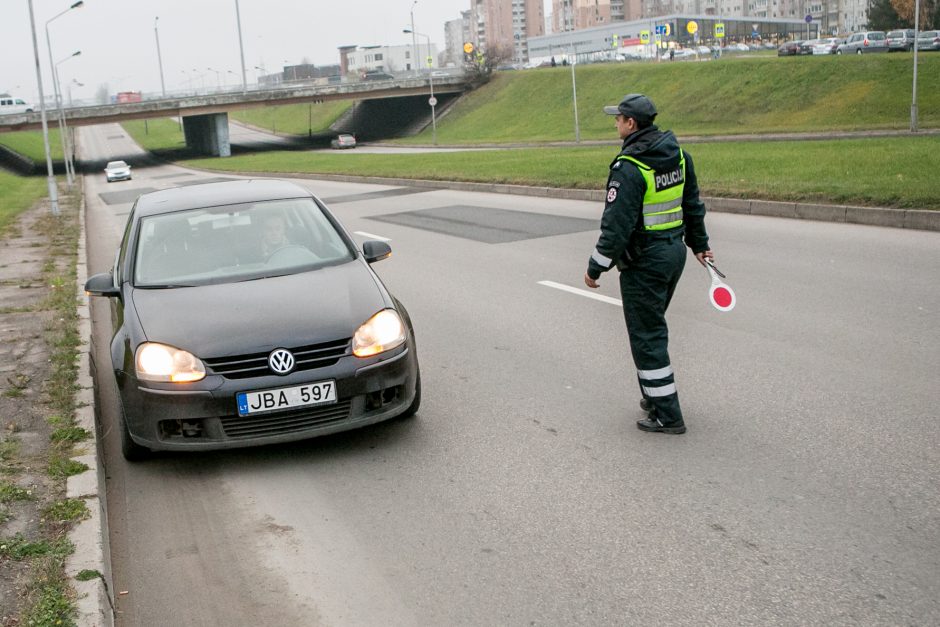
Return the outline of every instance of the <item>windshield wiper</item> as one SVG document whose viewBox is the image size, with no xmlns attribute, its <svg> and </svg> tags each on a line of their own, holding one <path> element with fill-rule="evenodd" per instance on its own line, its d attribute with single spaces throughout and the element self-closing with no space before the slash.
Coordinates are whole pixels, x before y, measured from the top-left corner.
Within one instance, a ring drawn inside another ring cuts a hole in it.
<svg viewBox="0 0 940 627">
<path fill-rule="evenodd" d="M 135 286 L 139 289 L 165 289 L 186 288 L 197 287 L 196 285 L 188 284 L 165 284 L 163 285 L 143 285 Z"/>
</svg>

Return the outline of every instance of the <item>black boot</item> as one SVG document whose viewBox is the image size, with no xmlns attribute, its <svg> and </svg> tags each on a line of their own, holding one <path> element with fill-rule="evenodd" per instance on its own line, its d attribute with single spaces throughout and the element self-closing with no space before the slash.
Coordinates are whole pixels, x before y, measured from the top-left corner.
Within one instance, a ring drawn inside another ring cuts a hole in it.
<svg viewBox="0 0 940 627">
<path fill-rule="evenodd" d="M 637 422 L 637 426 L 640 430 L 650 432 L 656 432 L 670 434 L 681 434 L 686 432 L 686 428 L 683 421 L 672 423 L 663 424 L 655 413 L 651 412 L 646 418 Z"/>
<path fill-rule="evenodd" d="M 654 408 L 652 403 L 648 398 L 643 398 L 640 402 L 640 407 L 643 411 L 647 412 L 651 412 Z"/>
</svg>

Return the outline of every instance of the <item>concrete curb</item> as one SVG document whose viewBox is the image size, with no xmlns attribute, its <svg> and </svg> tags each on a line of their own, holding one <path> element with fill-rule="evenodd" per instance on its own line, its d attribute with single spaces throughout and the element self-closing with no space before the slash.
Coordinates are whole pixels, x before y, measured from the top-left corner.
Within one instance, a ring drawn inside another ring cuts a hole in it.
<svg viewBox="0 0 940 627">
<path fill-rule="evenodd" d="M 110 627 L 114 625 L 112 603 L 109 594 L 110 569 L 106 567 L 108 551 L 107 515 L 104 467 L 101 461 L 101 442 L 96 428 L 94 390 L 90 367 L 91 325 L 89 302 L 83 288 L 87 277 L 87 261 L 85 223 L 85 203 L 82 195 L 79 212 L 80 231 L 78 244 L 76 289 L 78 301 L 78 333 L 82 343 L 79 348 L 76 402 L 76 424 L 94 436 L 94 447 L 73 458 L 87 465 L 89 470 L 67 479 L 67 498 L 84 499 L 90 514 L 89 518 L 77 524 L 68 535 L 75 549 L 66 562 L 66 574 L 76 594 L 76 624 L 82 627 Z M 100 575 L 85 582 L 74 579 L 81 571 L 95 571 Z"/>
<path fill-rule="evenodd" d="M 934 231 L 940 231 L 940 210 L 904 209 L 839 205 L 709 197 L 701 197 L 710 211 L 809 220 Z M 605 190 L 586 190 L 490 183 L 443 181 L 413 179 L 301 173 L 241 172 L 191 168 L 214 173 L 267 178 L 278 177 L 402 186 L 477 192 L 523 195 L 537 197 L 604 202 Z"/>
</svg>

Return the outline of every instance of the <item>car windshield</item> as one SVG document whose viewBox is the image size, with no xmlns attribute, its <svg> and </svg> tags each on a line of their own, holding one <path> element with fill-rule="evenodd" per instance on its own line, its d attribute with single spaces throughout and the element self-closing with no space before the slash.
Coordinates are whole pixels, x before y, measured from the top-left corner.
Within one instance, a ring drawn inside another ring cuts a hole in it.
<svg viewBox="0 0 940 627">
<path fill-rule="evenodd" d="M 107 163 L 107 168 L 111 169 L 118 168 L 126 167 L 127 165 L 125 162 L 121 161 L 115 161 Z"/>
<path fill-rule="evenodd" d="M 331 222 L 312 198 L 297 198 L 190 210 L 142 218 L 138 230 L 134 271 L 134 287 L 154 288 L 194 286 L 252 280 L 303 272 L 351 260 L 355 256 Z"/>
</svg>

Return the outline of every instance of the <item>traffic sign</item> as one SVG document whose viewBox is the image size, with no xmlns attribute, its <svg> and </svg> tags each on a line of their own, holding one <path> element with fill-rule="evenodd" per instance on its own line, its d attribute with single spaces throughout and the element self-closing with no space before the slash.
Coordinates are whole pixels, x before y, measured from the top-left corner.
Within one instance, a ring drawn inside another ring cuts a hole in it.
<svg viewBox="0 0 940 627">
<path fill-rule="evenodd" d="M 429 106 L 434 107 L 437 105 L 438 101 L 436 97 L 433 96 L 429 98 L 428 102 Z"/>
<path fill-rule="evenodd" d="M 463 49 L 466 54 L 470 54 L 474 51 L 474 47 L 472 43 L 470 42 L 466 42 L 463 47 Z"/>
<path fill-rule="evenodd" d="M 721 279 L 726 277 L 714 265 L 711 260 L 706 258 L 706 268 L 711 278 L 711 284 L 709 290 L 709 299 L 712 305 L 720 311 L 725 312 L 730 311 L 736 306 L 736 297 L 734 291 L 726 284 Z"/>
<path fill-rule="evenodd" d="M 426 57 L 426 62 L 429 68 L 430 67 L 433 65 L 433 57 L 429 55 L 429 56 Z"/>
<path fill-rule="evenodd" d="M 664 30 L 663 34 L 666 36 L 670 35 L 672 31 L 670 23 L 666 23 L 664 26 Z"/>
<path fill-rule="evenodd" d="M 640 43 L 646 45 L 650 43 L 650 36 L 651 34 L 649 30 L 644 30 L 640 32 Z"/>
<path fill-rule="evenodd" d="M 808 24 L 812 22 L 814 20 L 813 19 L 812 15 L 808 14 L 807 14 L 804 19 L 804 21 Z"/>
<path fill-rule="evenodd" d="M 725 37 L 725 24 L 720 22 L 715 24 L 714 28 L 715 36 L 716 38 L 720 39 Z"/>
<path fill-rule="evenodd" d="M 686 28 L 689 34 L 690 34 L 694 35 L 698 30 L 698 26 L 697 22 L 693 21 L 689 21 L 687 24 Z"/>
<path fill-rule="evenodd" d="M 665 34 L 666 30 L 665 31 L 666 27 L 665 25 L 656 25 L 655 28 L 655 33 L 659 35 L 661 35 Z"/>
</svg>

